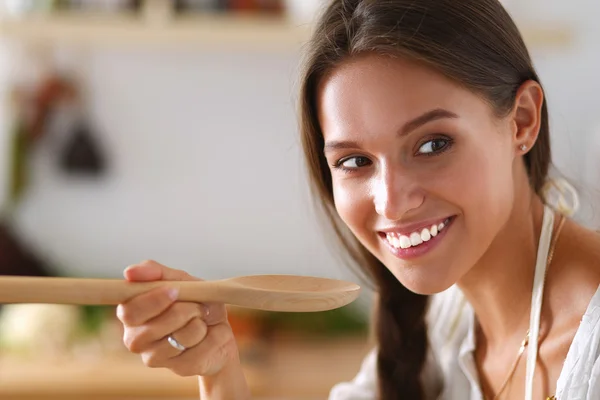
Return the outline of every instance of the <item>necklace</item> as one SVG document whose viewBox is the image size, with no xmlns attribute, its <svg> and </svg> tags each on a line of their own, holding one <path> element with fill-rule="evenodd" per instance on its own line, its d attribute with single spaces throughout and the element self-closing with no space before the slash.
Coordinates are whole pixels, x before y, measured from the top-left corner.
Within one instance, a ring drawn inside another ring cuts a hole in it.
<svg viewBox="0 0 600 400">
<path fill-rule="evenodd" d="M 501 395 L 512 378 L 515 372 L 521 358 L 526 348 L 529 343 L 530 331 L 528 329 L 525 337 L 521 344 L 517 353 L 517 356 L 510 369 L 508 374 L 500 388 L 498 392 L 493 398 L 493 400 L 498 400 Z M 560 233 L 565 222 L 566 218 L 562 215 L 555 232 L 554 233 L 550 247 L 546 265 L 549 267 L 552 261 L 557 240 Z M 545 399 L 548 400 L 556 400 L 556 396 L 550 396 Z"/>
</svg>

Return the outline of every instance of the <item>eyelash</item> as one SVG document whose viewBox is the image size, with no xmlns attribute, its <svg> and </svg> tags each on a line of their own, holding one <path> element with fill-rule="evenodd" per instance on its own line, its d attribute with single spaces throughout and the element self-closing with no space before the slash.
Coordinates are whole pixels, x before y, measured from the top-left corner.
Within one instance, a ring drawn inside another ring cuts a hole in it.
<svg viewBox="0 0 600 400">
<path fill-rule="evenodd" d="M 438 136 L 440 137 L 431 138 L 421 143 L 418 148 L 420 148 L 424 145 L 430 142 L 441 140 L 445 140 L 446 144 L 441 150 L 432 152 L 433 153 L 425 153 L 420 155 L 429 157 L 434 156 L 438 156 L 442 154 L 448 150 L 453 146 L 454 142 L 455 141 L 451 138 L 446 136 Z"/>
<path fill-rule="evenodd" d="M 418 147 L 419 148 L 428 143 L 433 141 L 442 140 L 446 141 L 446 145 L 440 150 L 429 153 L 419 154 L 422 156 L 430 157 L 434 156 L 438 156 L 442 154 L 448 150 L 453 146 L 454 142 L 452 138 L 445 136 L 439 136 L 441 137 L 432 138 L 425 141 L 421 143 Z M 349 156 L 341 159 L 334 163 L 331 167 L 335 169 L 340 170 L 345 173 L 351 173 L 355 172 L 363 167 L 353 168 L 348 168 L 343 166 L 343 163 L 354 158 L 360 158 L 367 159 L 367 157 L 361 156 Z"/>
<path fill-rule="evenodd" d="M 335 163 L 331 167 L 338 170 L 340 170 L 345 173 L 351 173 L 355 172 L 362 167 L 354 168 L 348 168 L 343 166 L 343 162 L 344 163 L 349 160 L 356 158 L 367 159 L 367 157 L 361 156 L 349 156 L 351 157 L 346 157 L 339 160 Z"/>
</svg>

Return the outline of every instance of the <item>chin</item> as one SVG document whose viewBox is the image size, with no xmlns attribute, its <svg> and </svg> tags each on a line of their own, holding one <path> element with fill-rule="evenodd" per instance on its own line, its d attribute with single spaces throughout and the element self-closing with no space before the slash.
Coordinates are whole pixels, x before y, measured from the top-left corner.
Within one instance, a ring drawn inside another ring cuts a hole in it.
<svg viewBox="0 0 600 400">
<path fill-rule="evenodd" d="M 424 266 L 418 266 L 403 266 L 399 268 L 391 268 L 390 270 L 397 279 L 409 290 L 417 294 L 424 295 L 433 295 L 443 292 L 455 284 L 456 282 L 450 279 L 446 276 L 441 276 L 438 274 L 425 271 L 427 268 Z"/>
</svg>

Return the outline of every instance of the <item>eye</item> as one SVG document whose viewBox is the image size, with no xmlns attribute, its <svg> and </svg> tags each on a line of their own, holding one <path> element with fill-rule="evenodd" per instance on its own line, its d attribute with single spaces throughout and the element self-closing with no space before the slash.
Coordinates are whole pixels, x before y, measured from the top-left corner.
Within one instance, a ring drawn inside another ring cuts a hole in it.
<svg viewBox="0 0 600 400">
<path fill-rule="evenodd" d="M 451 144 L 451 140 L 444 138 L 437 138 L 428 141 L 422 144 L 419 148 L 418 153 L 426 155 L 435 155 L 436 153 L 440 153 L 446 150 Z"/>
<path fill-rule="evenodd" d="M 368 158 L 360 156 L 352 156 L 354 157 L 349 157 L 341 160 L 336 163 L 336 167 L 345 170 L 353 170 L 370 165 L 372 163 Z"/>
</svg>

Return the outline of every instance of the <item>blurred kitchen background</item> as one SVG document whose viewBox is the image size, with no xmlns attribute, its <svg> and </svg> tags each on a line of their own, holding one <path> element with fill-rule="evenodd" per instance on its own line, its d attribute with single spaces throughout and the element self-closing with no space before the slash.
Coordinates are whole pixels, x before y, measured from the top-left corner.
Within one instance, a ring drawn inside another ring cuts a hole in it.
<svg viewBox="0 0 600 400">
<path fill-rule="evenodd" d="M 124 267 L 148 258 L 206 279 L 268 273 L 314 275 L 363 282 L 344 266 L 321 228 L 308 193 L 296 125 L 296 79 L 302 48 L 321 0 L 0 0 L 0 165 L 0 275 L 34 275 L 121 278 Z M 121 345 L 121 332 L 111 307 L 21 306 L 4 306 L 0 312 L 0 399 L 69 399 L 192 398 L 197 395 L 196 380 L 145 367 Z M 509 0 L 504 1 L 523 31 L 546 89 L 551 112 L 555 166 L 580 190 L 581 207 L 575 218 L 592 227 L 600 228 L 600 92 L 599 2 L 591 0 Z M 352 377 L 369 347 L 367 328 L 371 293 L 366 286 L 360 301 L 336 311 L 313 314 L 262 313 L 231 308 L 231 320 L 239 340 L 249 382 L 256 397 L 286 399 L 325 399 L 332 383 Z"/>
</svg>

